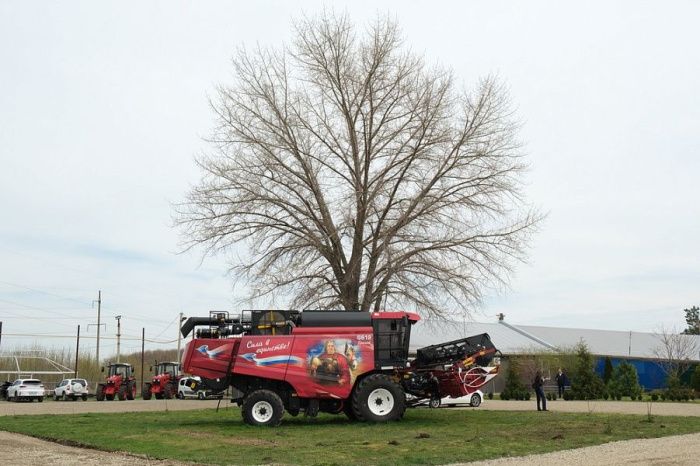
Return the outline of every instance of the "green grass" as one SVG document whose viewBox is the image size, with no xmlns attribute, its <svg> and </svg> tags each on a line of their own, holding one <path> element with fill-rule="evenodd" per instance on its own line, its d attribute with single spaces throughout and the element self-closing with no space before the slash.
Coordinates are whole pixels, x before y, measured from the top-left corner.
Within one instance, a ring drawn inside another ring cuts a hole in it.
<svg viewBox="0 0 700 466">
<path fill-rule="evenodd" d="M 646 438 L 700 431 L 700 417 L 654 417 L 650 423 L 646 416 L 493 411 L 445 409 L 439 410 L 409 409 L 403 421 L 387 424 L 350 423 L 344 417 L 322 415 L 315 419 L 285 417 L 280 428 L 255 428 L 243 424 L 238 408 L 230 407 L 217 413 L 213 410 L 108 414 L 49 415 L 4 417 L 0 419 L 0 429 L 110 451 L 125 451 L 152 457 L 217 464 L 252 464 L 271 463 L 317 465 L 375 464 L 380 465 L 411 464 L 440 464 L 553 451 L 633 438 Z"/>
</svg>

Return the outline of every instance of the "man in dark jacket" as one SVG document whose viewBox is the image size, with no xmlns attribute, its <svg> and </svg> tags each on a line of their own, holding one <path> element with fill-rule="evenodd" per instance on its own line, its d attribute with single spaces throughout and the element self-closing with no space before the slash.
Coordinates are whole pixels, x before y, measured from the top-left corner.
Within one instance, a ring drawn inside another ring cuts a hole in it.
<svg viewBox="0 0 700 466">
<path fill-rule="evenodd" d="M 563 371 L 562 368 L 559 368 L 558 373 L 556 377 L 556 379 L 558 390 L 558 397 L 562 399 L 567 379 L 566 375 Z"/>
<path fill-rule="evenodd" d="M 543 385 L 545 380 L 542 375 L 541 371 L 537 370 L 532 386 L 535 391 L 536 395 L 537 403 L 537 411 L 547 411 L 546 404 L 546 397 L 544 392 Z"/>
</svg>

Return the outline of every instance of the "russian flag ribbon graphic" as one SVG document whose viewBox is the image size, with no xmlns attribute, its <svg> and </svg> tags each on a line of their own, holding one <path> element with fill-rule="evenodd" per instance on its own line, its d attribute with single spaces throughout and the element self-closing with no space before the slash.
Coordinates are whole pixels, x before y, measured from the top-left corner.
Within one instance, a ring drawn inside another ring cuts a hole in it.
<svg viewBox="0 0 700 466">
<path fill-rule="evenodd" d="M 248 353 L 240 355 L 245 359 L 250 362 L 254 363 L 259 366 L 267 366 L 281 364 L 300 364 L 303 360 L 300 358 L 295 356 L 285 355 L 274 356 L 263 358 L 257 358 L 255 353 Z"/>
</svg>

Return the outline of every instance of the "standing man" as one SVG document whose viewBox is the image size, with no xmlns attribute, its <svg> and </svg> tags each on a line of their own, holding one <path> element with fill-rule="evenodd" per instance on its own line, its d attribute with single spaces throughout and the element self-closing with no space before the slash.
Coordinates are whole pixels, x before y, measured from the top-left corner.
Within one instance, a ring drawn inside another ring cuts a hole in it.
<svg viewBox="0 0 700 466">
<path fill-rule="evenodd" d="M 532 386 L 535 391 L 536 395 L 537 403 L 537 411 L 547 411 L 546 404 L 546 397 L 544 391 L 543 386 L 545 379 L 544 379 L 540 370 L 538 370 L 535 375 L 535 377 Z"/>
<path fill-rule="evenodd" d="M 556 377 L 557 386 L 558 388 L 558 398 L 562 398 L 564 393 L 566 381 L 566 376 L 563 371 L 562 368 L 559 368 L 558 373 Z"/>
</svg>

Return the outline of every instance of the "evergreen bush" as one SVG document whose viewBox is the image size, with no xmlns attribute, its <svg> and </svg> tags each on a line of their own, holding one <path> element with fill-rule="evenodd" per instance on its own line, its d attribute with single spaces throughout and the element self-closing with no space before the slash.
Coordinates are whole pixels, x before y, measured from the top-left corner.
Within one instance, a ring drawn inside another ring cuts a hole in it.
<svg viewBox="0 0 700 466">
<path fill-rule="evenodd" d="M 636 369 L 633 365 L 625 361 L 623 361 L 614 369 L 611 381 L 609 383 L 614 389 L 615 395 L 628 396 L 633 400 L 638 398 L 642 392 L 641 386 L 639 385 L 638 376 Z"/>
<path fill-rule="evenodd" d="M 605 387 L 603 381 L 595 372 L 594 367 L 594 360 L 585 343 L 581 342 L 575 347 L 576 353 L 576 359 L 571 388 L 572 396 L 576 399 L 585 400 L 602 398 Z"/>
<path fill-rule="evenodd" d="M 525 400 L 527 395 L 529 400 L 529 392 L 523 384 L 520 377 L 519 372 L 520 366 L 519 362 L 515 357 L 509 360 L 508 368 L 506 375 L 505 385 L 501 395 L 501 399 L 506 400 L 510 399 L 519 400 Z"/>
</svg>

